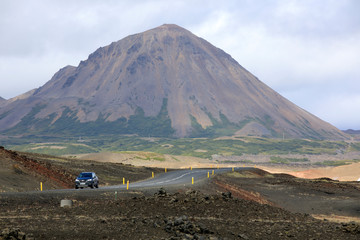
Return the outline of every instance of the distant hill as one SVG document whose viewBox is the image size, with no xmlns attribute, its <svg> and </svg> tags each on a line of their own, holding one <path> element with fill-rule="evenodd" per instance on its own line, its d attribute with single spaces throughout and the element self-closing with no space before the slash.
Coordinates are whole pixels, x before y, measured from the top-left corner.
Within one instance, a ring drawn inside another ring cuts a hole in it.
<svg viewBox="0 0 360 240">
<path fill-rule="evenodd" d="M 357 130 L 350 129 L 342 131 L 347 134 L 359 134 L 360 136 L 360 130 Z"/>
<path fill-rule="evenodd" d="M 27 91 L 27 92 L 12 98 L 8 99 L 7 102 L 8 104 L 14 102 L 18 100 L 27 99 L 27 98 L 32 96 L 37 89 L 33 89 L 29 91 Z"/>
<path fill-rule="evenodd" d="M 349 130 L 344 130 L 343 132 L 351 136 L 353 140 L 355 140 L 360 141 L 360 130 L 347 129 Z"/>
<path fill-rule="evenodd" d="M 68 66 L 59 70 L 50 81 L 35 91 L 13 101 L 8 101 L 0 110 L 0 131 L 9 134 L 39 134 L 86 135 L 109 134 L 136 134 L 142 136 L 177 137 L 203 137 L 227 135 L 250 135 L 272 137 L 331 139 L 343 139 L 347 137 L 343 132 L 292 103 L 270 88 L 241 66 L 228 54 L 203 39 L 176 25 L 167 24 L 144 32 L 129 36 L 119 41 L 98 49 L 76 67 Z"/>
</svg>

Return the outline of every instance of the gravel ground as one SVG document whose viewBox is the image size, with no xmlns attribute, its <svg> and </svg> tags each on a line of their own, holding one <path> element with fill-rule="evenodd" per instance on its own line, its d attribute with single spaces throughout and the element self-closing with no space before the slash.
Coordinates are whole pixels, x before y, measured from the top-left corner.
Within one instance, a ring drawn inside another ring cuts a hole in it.
<svg viewBox="0 0 360 240">
<path fill-rule="evenodd" d="M 18 239 L 289 239 L 360 239 L 360 226 L 354 223 L 340 224 L 315 219 L 307 214 L 295 213 L 276 207 L 251 201 L 234 198 L 230 192 L 212 195 L 203 193 L 193 189 L 169 194 L 164 189 L 160 189 L 151 196 L 135 193 L 120 198 L 115 200 L 114 196 L 103 194 L 89 198 L 84 197 L 73 199 L 73 207 L 60 207 L 59 197 L 38 197 L 41 195 L 31 195 L 27 198 L 21 198 L 8 196 L 1 198 L 0 211 L 0 224 L 3 228 L 2 239 L 12 234 L 20 233 Z"/>
</svg>

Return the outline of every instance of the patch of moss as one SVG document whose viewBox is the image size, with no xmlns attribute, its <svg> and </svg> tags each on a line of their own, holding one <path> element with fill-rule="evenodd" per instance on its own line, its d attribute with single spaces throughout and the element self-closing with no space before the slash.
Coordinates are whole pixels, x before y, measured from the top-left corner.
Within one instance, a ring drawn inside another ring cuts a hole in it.
<svg viewBox="0 0 360 240">
<path fill-rule="evenodd" d="M 169 137 L 173 136 L 175 131 L 171 126 L 171 121 L 168 114 L 167 107 L 167 98 L 164 97 L 162 107 L 158 115 L 154 117 L 147 117 L 144 115 L 144 111 L 140 108 L 137 109 L 135 115 L 131 116 L 128 122 L 127 129 L 129 133 L 135 133 L 141 136 Z"/>
<path fill-rule="evenodd" d="M 222 113 L 220 112 L 219 114 L 220 120 L 218 120 L 212 116 L 212 114 L 208 112 L 207 112 L 205 108 L 204 110 L 208 116 L 212 123 L 212 126 L 211 126 L 204 128 L 199 124 L 194 116 L 190 115 L 191 124 L 192 128 L 192 131 L 190 135 L 191 138 L 205 137 L 214 138 L 212 137 L 226 136 L 230 136 L 232 135 L 243 127 L 249 122 L 252 120 L 250 119 L 246 119 L 241 121 L 237 123 L 230 122 L 228 118 Z"/>
<path fill-rule="evenodd" d="M 351 149 L 356 151 L 360 151 L 360 142 L 356 142 L 358 143 L 351 143 L 350 145 Z"/>
</svg>

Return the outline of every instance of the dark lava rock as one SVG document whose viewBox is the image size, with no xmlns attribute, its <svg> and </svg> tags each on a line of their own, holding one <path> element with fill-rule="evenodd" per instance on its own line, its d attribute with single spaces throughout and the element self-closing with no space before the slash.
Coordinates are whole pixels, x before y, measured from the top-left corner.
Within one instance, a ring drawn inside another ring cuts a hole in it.
<svg viewBox="0 0 360 240">
<path fill-rule="evenodd" d="M 226 193 L 222 193 L 222 196 L 224 200 L 231 199 L 232 197 L 232 196 L 231 192 L 224 192 Z"/>
<path fill-rule="evenodd" d="M 168 195 L 164 188 L 160 188 L 157 193 L 154 194 L 155 197 L 164 197 L 168 196 Z"/>
<path fill-rule="evenodd" d="M 209 234 L 213 234 L 213 232 L 203 225 L 199 224 L 197 224 L 189 219 L 188 217 L 184 215 L 184 216 L 173 218 L 175 219 L 165 219 L 164 222 L 166 223 L 165 230 L 167 232 L 172 233 L 178 237 L 181 237 L 181 239 L 208 239 L 203 235 Z"/>
<path fill-rule="evenodd" d="M 28 235 L 28 236 L 23 232 L 20 229 L 16 228 L 6 228 L 1 232 L 0 237 L 0 239 L 3 240 L 7 240 L 9 239 L 14 240 L 18 240 L 33 239 L 33 237 Z"/>
<path fill-rule="evenodd" d="M 346 232 L 354 234 L 360 234 L 360 225 L 353 222 L 349 223 L 343 223 L 342 225 L 342 229 L 345 233 Z"/>
</svg>

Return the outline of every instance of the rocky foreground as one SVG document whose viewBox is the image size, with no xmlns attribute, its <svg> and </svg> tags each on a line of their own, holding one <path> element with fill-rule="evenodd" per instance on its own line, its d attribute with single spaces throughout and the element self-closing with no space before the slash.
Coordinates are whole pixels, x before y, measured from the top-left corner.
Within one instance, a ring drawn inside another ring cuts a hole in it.
<svg viewBox="0 0 360 240">
<path fill-rule="evenodd" d="M 289 239 L 360 239 L 360 226 L 354 223 L 339 224 L 321 220 L 317 220 L 306 214 L 297 214 L 275 207 L 250 201 L 234 198 L 230 192 L 213 195 L 208 195 L 198 191 L 190 189 L 184 192 L 179 192 L 168 194 L 163 188 L 153 195 L 149 196 L 141 194 L 131 197 L 124 197 L 116 200 L 113 195 L 103 194 L 91 198 L 73 199 L 73 207 L 60 207 L 59 200 L 55 197 L 26 199 L 20 198 L 2 197 L 0 204 L 0 225 L 3 229 L 0 239 Z"/>
</svg>

